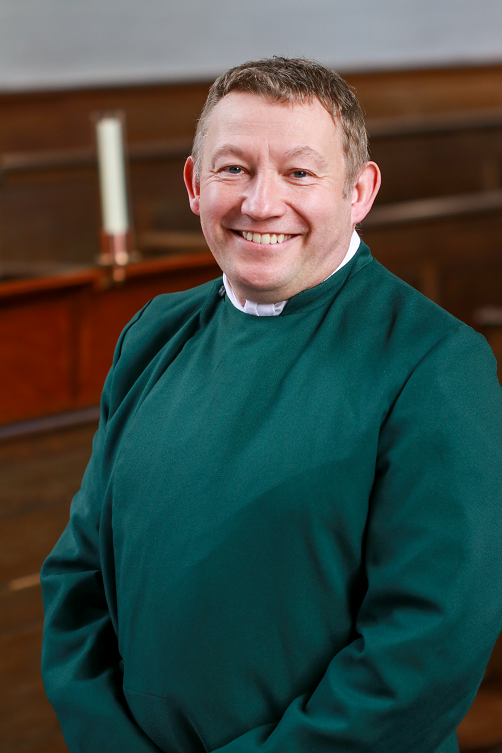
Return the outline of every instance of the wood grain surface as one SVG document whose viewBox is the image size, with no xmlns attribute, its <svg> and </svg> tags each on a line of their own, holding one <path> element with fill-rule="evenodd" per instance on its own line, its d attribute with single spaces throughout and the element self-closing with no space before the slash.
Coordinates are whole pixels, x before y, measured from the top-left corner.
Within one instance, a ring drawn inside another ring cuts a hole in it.
<svg viewBox="0 0 502 753">
<path fill-rule="evenodd" d="M 46 698 L 40 674 L 40 657 L 43 617 L 41 588 L 38 584 L 12 590 L 13 583 L 38 573 L 45 558 L 61 534 L 68 520 L 70 501 L 77 490 L 91 451 L 91 441 L 97 425 L 93 424 L 0 442 L 0 743 L 0 753 L 64 753 L 66 749 L 55 714 Z"/>
</svg>

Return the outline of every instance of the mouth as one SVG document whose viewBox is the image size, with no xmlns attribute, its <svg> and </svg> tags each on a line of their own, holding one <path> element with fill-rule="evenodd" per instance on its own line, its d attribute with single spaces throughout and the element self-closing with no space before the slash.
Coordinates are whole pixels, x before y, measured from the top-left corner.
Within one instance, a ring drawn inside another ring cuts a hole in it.
<svg viewBox="0 0 502 753">
<path fill-rule="evenodd" d="M 243 231 L 233 231 L 248 241 L 249 241 L 259 245 L 263 245 L 280 244 L 292 238 L 294 236 L 290 234 L 262 233 L 254 233 Z"/>
</svg>

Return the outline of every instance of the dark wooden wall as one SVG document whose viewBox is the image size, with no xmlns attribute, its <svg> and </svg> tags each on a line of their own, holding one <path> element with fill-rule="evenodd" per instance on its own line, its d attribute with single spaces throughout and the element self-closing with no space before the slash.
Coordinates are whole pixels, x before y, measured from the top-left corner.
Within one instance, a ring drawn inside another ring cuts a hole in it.
<svg viewBox="0 0 502 753">
<path fill-rule="evenodd" d="M 90 455 L 92 438 L 97 425 L 94 423 L 50 433 L 18 437 L 8 441 L 0 441 L 0 741 L 0 753 L 67 753 L 57 719 L 45 695 L 40 674 L 40 660 L 43 618 L 43 605 L 38 575 L 43 561 L 58 539 L 67 522 L 70 500 L 77 490 Z"/>
<path fill-rule="evenodd" d="M 120 109 L 126 113 L 128 141 L 132 148 L 131 175 L 134 217 L 139 230 L 156 227 L 177 229 L 198 228 L 187 206 L 181 174 L 184 159 L 189 152 L 196 119 L 207 92 L 207 85 L 193 84 L 180 86 L 159 86 L 55 92 L 49 93 L 0 95 L 0 261 L 59 261 L 69 263 L 92 263 L 98 251 L 99 206 L 90 114 L 98 111 Z"/>
</svg>

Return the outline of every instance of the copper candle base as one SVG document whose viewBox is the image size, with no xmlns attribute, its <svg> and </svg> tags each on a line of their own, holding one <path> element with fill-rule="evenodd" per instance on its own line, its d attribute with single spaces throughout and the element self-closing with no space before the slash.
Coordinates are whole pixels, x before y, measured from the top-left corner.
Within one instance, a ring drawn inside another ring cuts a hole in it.
<svg viewBox="0 0 502 753">
<path fill-rule="evenodd" d="M 124 233 L 110 234 L 102 231 L 100 238 L 101 253 L 98 258 L 98 265 L 112 268 L 112 276 L 115 281 L 119 282 L 124 280 L 126 276 L 125 267 L 133 261 L 138 261 L 138 252 L 130 251 L 133 241 L 132 231 L 128 231 Z"/>
<path fill-rule="evenodd" d="M 112 265 L 126 266 L 130 260 L 128 250 L 128 233 L 110 234 L 102 231 L 100 239 L 101 252 L 99 258 L 99 264 L 107 266 Z"/>
</svg>

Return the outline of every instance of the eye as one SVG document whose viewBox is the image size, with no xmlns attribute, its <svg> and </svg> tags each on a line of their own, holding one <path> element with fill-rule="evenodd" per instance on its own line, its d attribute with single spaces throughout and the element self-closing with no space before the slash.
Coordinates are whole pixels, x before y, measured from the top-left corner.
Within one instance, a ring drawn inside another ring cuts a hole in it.
<svg viewBox="0 0 502 753">
<path fill-rule="evenodd" d="M 234 165 L 232 165 L 224 168 L 223 167 L 223 171 L 233 175 L 237 175 L 242 173 L 242 168 L 238 166 Z"/>
<path fill-rule="evenodd" d="M 298 169 L 293 171 L 292 174 L 293 177 L 298 179 L 305 178 L 309 176 L 309 172 L 305 170 Z"/>
</svg>

